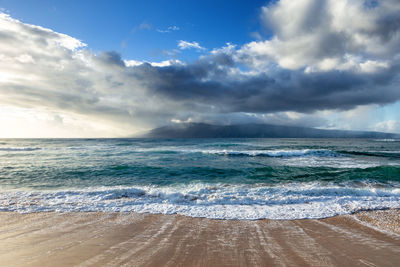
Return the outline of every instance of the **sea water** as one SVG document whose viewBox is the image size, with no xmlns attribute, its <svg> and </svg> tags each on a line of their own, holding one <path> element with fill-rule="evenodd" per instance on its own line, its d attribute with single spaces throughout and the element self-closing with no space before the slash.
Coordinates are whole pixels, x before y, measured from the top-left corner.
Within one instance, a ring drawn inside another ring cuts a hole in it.
<svg viewBox="0 0 400 267">
<path fill-rule="evenodd" d="M 68 212 L 92 212 L 96 211 L 177 214 L 218 219 L 287 219 L 320 218 L 370 209 L 400 208 L 400 140 L 391 139 L 102 139 L 1 139 L 0 144 L 0 211 L 35 212 L 49 211 Z"/>
</svg>

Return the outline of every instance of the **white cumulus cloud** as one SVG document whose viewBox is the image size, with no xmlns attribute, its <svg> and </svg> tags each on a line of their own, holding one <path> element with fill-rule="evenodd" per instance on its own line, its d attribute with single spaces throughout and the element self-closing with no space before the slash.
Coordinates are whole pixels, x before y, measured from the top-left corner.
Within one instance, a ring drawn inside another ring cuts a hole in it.
<svg viewBox="0 0 400 267">
<path fill-rule="evenodd" d="M 247 62 L 257 67 L 267 66 L 276 62 L 280 67 L 292 70 L 305 69 L 309 72 L 337 70 L 350 70 L 362 72 L 373 72 L 387 68 L 394 55 L 398 57 L 400 49 L 400 1 L 396 0 L 367 1 L 338 0 L 282 0 L 263 7 L 262 12 L 263 25 L 274 32 L 272 38 L 268 40 L 251 42 L 243 46 L 240 52 Z"/>
<path fill-rule="evenodd" d="M 180 40 L 178 43 L 178 47 L 183 50 L 188 49 L 194 49 L 201 50 L 205 50 L 205 48 L 201 46 L 200 45 L 199 43 L 194 41 L 193 42 L 183 41 L 185 40 Z"/>
</svg>

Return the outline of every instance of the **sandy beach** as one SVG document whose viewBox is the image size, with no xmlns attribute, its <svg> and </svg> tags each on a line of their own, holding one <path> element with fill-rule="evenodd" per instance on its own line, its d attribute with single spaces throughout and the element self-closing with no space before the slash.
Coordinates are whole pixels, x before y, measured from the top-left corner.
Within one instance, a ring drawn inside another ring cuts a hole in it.
<svg viewBox="0 0 400 267">
<path fill-rule="evenodd" d="M 174 215 L 160 215 L 129 213 L 60 213 L 50 212 L 23 214 L 8 212 L 0 212 L 0 266 L 7 266 L 196 266 L 397 266 L 400 261 L 400 210 L 385 210 L 359 213 L 317 220 L 262 220 L 250 221 L 228 220 L 215 220 Z"/>
</svg>

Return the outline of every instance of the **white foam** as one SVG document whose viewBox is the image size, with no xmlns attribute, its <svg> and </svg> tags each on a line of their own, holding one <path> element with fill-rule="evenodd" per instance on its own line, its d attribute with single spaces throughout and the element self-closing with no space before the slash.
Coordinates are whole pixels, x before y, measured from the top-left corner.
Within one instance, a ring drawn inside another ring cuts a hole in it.
<svg viewBox="0 0 400 267">
<path fill-rule="evenodd" d="M 176 147 L 162 146 L 164 147 L 150 148 L 136 148 L 135 152 L 153 152 L 166 153 L 170 152 L 175 153 L 194 153 L 211 154 L 223 156 L 233 156 L 256 157 L 267 157 L 272 159 L 270 160 L 280 160 L 275 162 L 276 165 L 280 165 L 302 167 L 330 167 L 343 169 L 350 168 L 362 168 L 362 169 L 380 166 L 381 162 L 375 162 L 364 159 L 355 158 L 327 149 L 304 149 L 284 150 L 280 149 L 270 150 L 252 150 L 230 149 L 212 149 L 202 148 L 204 149 L 194 148 Z M 388 165 L 396 166 L 399 164 L 393 163 L 388 163 Z"/>
<path fill-rule="evenodd" d="M 27 212 L 48 211 L 106 211 L 129 212 L 128 211 L 170 214 L 179 214 L 196 217 L 204 217 L 218 219 L 288 219 L 321 218 L 350 213 L 360 210 L 369 209 L 400 208 L 400 189 L 395 187 L 377 188 L 370 186 L 366 186 L 359 188 L 347 186 L 329 185 L 321 185 L 317 183 L 299 184 L 291 184 L 275 186 L 261 185 L 250 185 L 205 184 L 199 183 L 186 185 L 163 187 L 148 186 L 126 187 L 107 187 L 83 189 L 75 189 L 51 191 L 29 191 L 3 190 L 0 194 L 0 210 L 7 211 Z"/>
<path fill-rule="evenodd" d="M 192 149 L 188 148 L 166 147 L 160 147 L 158 148 L 139 148 L 134 151 L 139 152 L 167 152 L 190 153 L 197 153 L 210 154 L 240 156 L 252 156 L 283 157 L 305 157 L 309 156 L 324 157 L 337 157 L 344 156 L 334 151 L 323 149 L 309 149 L 287 150 L 242 150 L 220 149 L 200 149 L 194 148 Z"/>
<path fill-rule="evenodd" d="M 36 147 L 0 147 L 0 151 L 32 151 L 39 150 L 42 148 Z"/>
<path fill-rule="evenodd" d="M 313 156 L 330 157 L 334 157 L 339 156 L 339 154 L 329 150 L 324 150 L 304 149 L 299 150 L 245 150 L 241 151 L 227 150 L 213 150 L 203 151 L 203 153 L 208 153 L 226 155 L 238 155 L 257 156 L 280 157 L 294 157 Z"/>
</svg>

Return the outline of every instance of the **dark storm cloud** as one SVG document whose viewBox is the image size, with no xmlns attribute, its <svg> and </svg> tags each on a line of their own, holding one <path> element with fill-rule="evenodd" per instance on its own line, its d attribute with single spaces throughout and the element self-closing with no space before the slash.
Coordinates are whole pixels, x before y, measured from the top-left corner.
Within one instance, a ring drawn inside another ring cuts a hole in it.
<svg viewBox="0 0 400 267">
<path fill-rule="evenodd" d="M 400 92 L 394 82 L 399 67 L 395 66 L 377 73 L 361 73 L 335 70 L 326 72 L 306 73 L 302 70 L 296 71 L 291 71 L 280 69 L 270 73 L 262 73 L 255 75 L 238 74 L 233 77 L 229 72 L 231 64 L 222 65 L 210 58 L 188 65 L 182 66 L 154 67 L 149 64 L 145 64 L 135 67 L 130 74 L 134 76 L 153 94 L 159 94 L 176 101 L 197 102 L 217 106 L 220 112 L 269 112 L 286 111 L 309 112 L 327 109 L 341 109 L 345 110 L 353 108 L 359 105 L 392 103 L 400 99 Z M 225 62 L 232 62 L 230 59 Z"/>
</svg>

